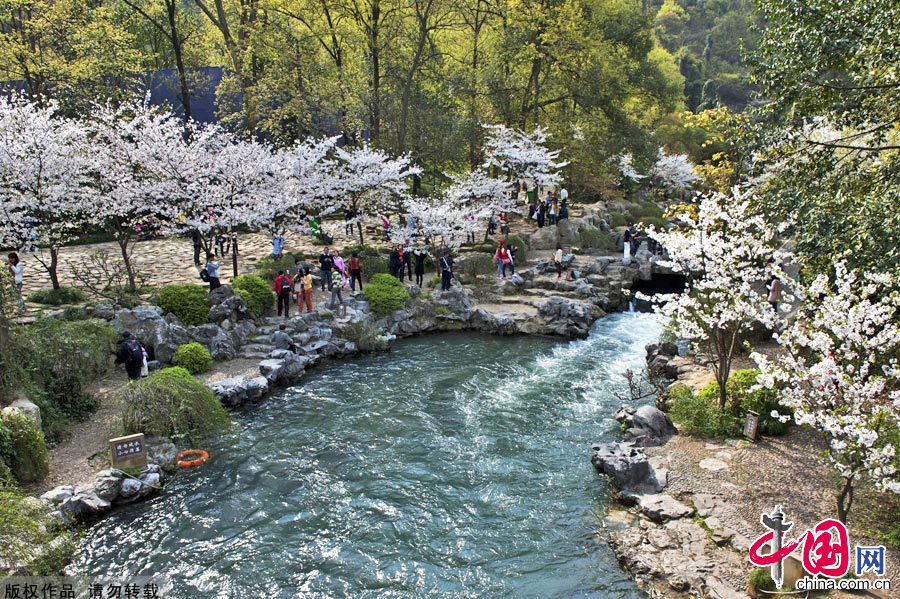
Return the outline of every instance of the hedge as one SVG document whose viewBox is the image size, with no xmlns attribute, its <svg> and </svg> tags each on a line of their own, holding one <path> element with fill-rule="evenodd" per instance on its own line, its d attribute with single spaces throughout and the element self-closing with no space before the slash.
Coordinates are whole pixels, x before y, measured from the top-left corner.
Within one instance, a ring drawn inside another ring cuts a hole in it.
<svg viewBox="0 0 900 599">
<path fill-rule="evenodd" d="M 669 389 L 670 416 L 682 434 L 703 438 L 716 438 L 735 437 L 740 435 L 742 429 L 740 419 L 727 411 L 719 410 L 717 402 L 717 393 L 709 393 L 709 386 L 705 388 L 698 394 L 694 394 L 691 389 L 683 385 L 675 385 Z"/>
<path fill-rule="evenodd" d="M 176 284 L 162 287 L 152 301 L 167 313 L 172 312 L 184 325 L 193 326 L 207 323 L 209 310 L 208 295 L 208 289 L 204 286 L 192 284 Z"/>
<path fill-rule="evenodd" d="M 295 261 L 299 257 L 302 261 L 303 254 L 283 253 L 280 258 L 276 258 L 273 254 L 269 254 L 258 260 L 255 266 L 256 274 L 267 281 L 274 282 L 278 272 L 282 271 L 293 274 L 296 272 Z"/>
<path fill-rule="evenodd" d="M 249 311 L 256 317 L 261 317 L 271 310 L 275 301 L 275 295 L 271 285 L 259 276 L 250 274 L 244 274 L 235 278 L 232 285 L 234 293 L 242 297 L 247 306 Z"/>
<path fill-rule="evenodd" d="M 231 425 L 230 418 L 214 394 L 202 383 L 193 377 L 184 367 L 172 367 L 157 371 L 142 379 L 126 386 L 120 391 L 125 408 L 122 419 L 125 434 L 143 433 L 150 435 L 170 437 L 175 442 L 195 442 L 226 429 Z"/>
<path fill-rule="evenodd" d="M 174 365 L 183 367 L 192 374 L 197 374 L 205 372 L 209 370 L 213 367 L 214 361 L 210 353 L 205 346 L 196 342 L 191 342 L 182 345 L 177 348 L 174 354 L 172 362 Z"/>
<path fill-rule="evenodd" d="M 409 295 L 404 286 L 397 278 L 387 274 L 375 274 L 364 289 L 364 296 L 373 312 L 379 316 L 384 316 L 402 308 L 405 302 L 409 299 Z"/>
<path fill-rule="evenodd" d="M 87 298 L 83 292 L 73 287 L 62 286 L 58 289 L 48 288 L 41 289 L 31 292 L 28 296 L 28 301 L 41 304 L 57 306 L 65 304 L 72 304 L 84 302 Z"/>
</svg>

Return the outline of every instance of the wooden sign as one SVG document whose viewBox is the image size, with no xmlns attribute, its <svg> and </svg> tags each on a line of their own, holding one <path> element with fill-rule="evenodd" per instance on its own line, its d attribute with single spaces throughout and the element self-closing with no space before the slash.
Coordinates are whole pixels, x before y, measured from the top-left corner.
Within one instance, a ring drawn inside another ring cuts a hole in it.
<svg viewBox="0 0 900 599">
<path fill-rule="evenodd" d="M 757 440 L 759 424 L 759 414 L 749 410 L 746 415 L 743 430 L 743 435 L 751 441 L 755 441 Z"/>
<path fill-rule="evenodd" d="M 109 444 L 112 466 L 119 469 L 142 468 L 147 465 L 147 455 L 144 440 L 144 433 L 131 435 L 112 439 L 109 440 Z"/>
</svg>

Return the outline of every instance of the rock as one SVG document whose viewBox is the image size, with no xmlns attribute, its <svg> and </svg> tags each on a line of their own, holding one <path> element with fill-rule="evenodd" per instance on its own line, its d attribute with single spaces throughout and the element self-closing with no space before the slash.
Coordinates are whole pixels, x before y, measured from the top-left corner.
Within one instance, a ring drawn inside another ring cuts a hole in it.
<svg viewBox="0 0 900 599">
<path fill-rule="evenodd" d="M 668 416 L 663 412 L 654 406 L 644 405 L 639 407 L 621 421 L 627 425 L 623 438 L 627 441 L 631 441 L 640 446 L 659 446 L 664 444 L 666 438 L 675 432 L 675 428 Z"/>
<path fill-rule="evenodd" d="M 94 306 L 91 312 L 92 317 L 109 321 L 115 317 L 116 309 L 112 304 L 99 304 Z"/>
<path fill-rule="evenodd" d="M 211 306 L 216 306 L 233 297 L 235 297 L 232 287 L 226 283 L 216 289 L 209 292 L 208 299 Z"/>
<path fill-rule="evenodd" d="M 266 360 L 260 363 L 260 370 L 264 376 L 252 377 L 244 375 L 232 378 L 225 379 L 208 384 L 209 388 L 219 399 L 223 406 L 233 408 L 241 406 L 249 402 L 255 402 L 262 398 L 269 390 L 269 384 L 277 379 L 283 368 L 283 360 Z M 272 362 L 271 366 L 277 370 L 275 377 L 270 379 L 266 372 L 263 372 L 263 362 Z"/>
<path fill-rule="evenodd" d="M 102 475 L 98 474 L 95 478 L 93 485 L 93 490 L 96 495 L 102 499 L 110 502 L 115 499 L 118 495 L 121 487 L 122 479 L 119 477 L 111 475 Z"/>
<path fill-rule="evenodd" d="M 706 593 L 704 594 L 711 599 L 745 599 L 747 594 L 738 591 L 716 576 L 707 576 L 705 580 Z"/>
<path fill-rule="evenodd" d="M 512 284 L 518 287 L 524 286 L 525 281 L 521 275 L 517 274 L 513 274 L 509 280 Z"/>
<path fill-rule="evenodd" d="M 95 492 L 88 490 L 78 490 L 75 494 L 62 502 L 59 506 L 60 511 L 66 516 L 80 520 L 82 520 L 94 517 L 110 509 L 111 505 L 109 501 L 98 496 Z"/>
<path fill-rule="evenodd" d="M 705 518 L 711 515 L 714 508 L 719 506 L 720 502 L 714 495 L 702 493 L 698 493 L 693 496 L 693 503 L 698 515 Z"/>
<path fill-rule="evenodd" d="M 550 333 L 570 338 L 579 337 L 586 337 L 595 318 L 602 315 L 602 310 L 591 305 L 576 301 L 560 296 L 552 296 L 537 309 L 539 314 L 545 321 L 545 325 Z"/>
<path fill-rule="evenodd" d="M 652 493 L 657 493 L 664 487 L 657 478 L 654 470 L 646 458 L 643 449 L 636 447 L 629 443 L 617 442 L 596 445 L 592 447 L 591 461 L 595 468 L 609 476 L 616 487 L 621 490 L 629 492 L 635 492 L 640 491 Z"/>
<path fill-rule="evenodd" d="M 159 473 L 155 472 L 148 472 L 141 475 L 140 479 L 143 485 L 144 492 L 149 493 L 156 491 L 161 490 L 160 480 L 161 478 Z"/>
<path fill-rule="evenodd" d="M 217 361 L 221 361 L 234 359 L 237 355 L 237 351 L 233 336 L 226 331 L 220 329 L 219 333 L 210 342 L 208 348 L 213 359 Z"/>
<path fill-rule="evenodd" d="M 8 406 L 2 410 L 4 414 L 11 411 L 18 411 L 35 423 L 40 430 L 42 422 L 40 408 L 25 396 L 23 393 L 19 392 L 17 398 Z"/>
<path fill-rule="evenodd" d="M 227 320 L 231 323 L 252 319 L 252 317 L 243 299 L 239 296 L 233 296 L 211 306 L 208 317 L 210 322 L 217 323 L 222 323 Z"/>
<path fill-rule="evenodd" d="M 163 363 L 170 363 L 177 347 L 191 340 L 187 329 L 175 320 L 169 323 L 163 317 L 162 311 L 158 306 L 142 305 L 132 309 L 123 309 L 117 311 L 111 323 L 114 329 L 119 333 L 129 331 L 146 347 L 151 351 L 151 357 Z"/>
<path fill-rule="evenodd" d="M 157 360 L 152 360 L 148 361 L 148 370 L 149 372 L 153 372 L 162 368 L 162 366 L 163 366 L 161 362 Z"/>
<path fill-rule="evenodd" d="M 140 480 L 136 480 L 132 478 L 125 478 L 122 483 L 119 496 L 123 499 L 129 499 L 137 497 L 141 492 L 144 485 Z"/>
<path fill-rule="evenodd" d="M 690 584 L 686 578 L 680 574 L 674 574 L 667 579 L 667 583 L 669 587 L 678 592 L 685 592 L 689 590 Z"/>
<path fill-rule="evenodd" d="M 280 359 L 266 359 L 259 362 L 259 370 L 262 376 L 271 384 L 275 384 L 281 375 L 281 371 L 284 365 L 284 361 Z"/>
<path fill-rule="evenodd" d="M 539 229 L 529 236 L 528 247 L 531 250 L 548 250 L 555 249 L 558 242 L 556 227 L 548 226 Z"/>
<path fill-rule="evenodd" d="M 169 442 L 166 442 L 155 445 L 151 445 L 148 451 L 148 454 L 151 461 L 160 464 L 169 465 L 174 464 L 178 453 L 178 447 L 173 443 Z"/>
<path fill-rule="evenodd" d="M 728 465 L 723 461 L 717 458 L 705 458 L 699 461 L 699 465 L 702 469 L 714 472 L 720 471 L 728 469 Z"/>
<path fill-rule="evenodd" d="M 65 485 L 61 486 L 58 486 L 47 492 L 41 495 L 41 500 L 42 499 L 54 505 L 57 505 L 70 498 L 74 493 L 74 487 L 70 485 Z"/>
<path fill-rule="evenodd" d="M 662 523 L 671 520 L 683 518 L 692 514 L 693 510 L 689 507 L 666 494 L 650 494 L 637 496 L 637 501 L 640 511 L 653 521 Z"/>
<path fill-rule="evenodd" d="M 446 306 L 453 315 L 462 320 L 467 320 L 471 316 L 472 310 L 471 302 L 464 287 L 460 285 L 454 285 L 449 290 L 440 292 L 439 299 L 434 303 Z"/>
</svg>

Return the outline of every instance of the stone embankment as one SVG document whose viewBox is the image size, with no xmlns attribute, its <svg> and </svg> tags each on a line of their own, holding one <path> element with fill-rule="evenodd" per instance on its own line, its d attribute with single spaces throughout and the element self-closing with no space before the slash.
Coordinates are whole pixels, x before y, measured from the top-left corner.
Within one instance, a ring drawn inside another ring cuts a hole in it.
<svg viewBox="0 0 900 599">
<path fill-rule="evenodd" d="M 362 294 L 355 294 L 345 300 L 346 314 L 340 317 L 325 308 L 286 319 L 273 317 L 253 320 L 243 300 L 226 285 L 210 294 L 209 323 L 198 326 L 187 326 L 155 305 L 142 305 L 131 310 L 103 304 L 93 309 L 93 316 L 108 320 L 118 333 L 129 331 L 149 350 L 151 371 L 169 364 L 179 345 L 194 341 L 206 346 L 217 361 L 258 359 L 258 372 L 213 380 L 207 384 L 225 407 L 233 409 L 258 402 L 275 389 L 300 382 L 307 370 L 325 359 L 348 357 L 364 351 L 387 351 L 397 339 L 423 333 L 468 330 L 502 335 L 533 334 L 574 338 L 586 336 L 593 322 L 607 312 L 628 307 L 627 289 L 652 268 L 646 260 L 627 266 L 611 257 L 568 257 L 566 266 L 579 272 L 579 280 L 556 279 L 556 268 L 551 262 L 539 262 L 486 291 L 456 284 L 446 292 L 436 290 L 427 295 L 414 285 L 406 286 L 412 298 L 399 310 L 383 318 L 372 313 Z M 58 486 L 42 496 L 65 521 L 88 521 L 119 505 L 126 504 L 160 491 L 171 474 L 178 449 L 169 439 L 148 438 L 150 465 L 136 478 L 115 470 L 98 471 L 92 483 Z M 274 348 L 271 335 L 283 324 L 297 347 L 295 352 Z"/>
<path fill-rule="evenodd" d="M 717 515 L 722 507 L 717 497 L 708 493 L 686 493 L 670 489 L 670 474 L 665 466 L 670 462 L 657 451 L 648 458 L 646 448 L 661 448 L 677 431 L 666 414 L 654 406 L 646 405 L 640 407 L 624 406 L 613 416 L 623 425 L 623 440 L 592 446 L 591 460 L 596 469 L 609 476 L 616 497 L 625 509 L 610 508 L 604 524 L 608 532 L 608 540 L 623 568 L 653 597 L 701 597 L 713 599 L 743 599 L 749 567 L 743 555 L 749 545 L 748 539 L 723 525 Z M 678 356 L 675 344 L 648 345 L 647 360 L 650 373 L 671 380 L 687 369 L 687 360 Z"/>
</svg>

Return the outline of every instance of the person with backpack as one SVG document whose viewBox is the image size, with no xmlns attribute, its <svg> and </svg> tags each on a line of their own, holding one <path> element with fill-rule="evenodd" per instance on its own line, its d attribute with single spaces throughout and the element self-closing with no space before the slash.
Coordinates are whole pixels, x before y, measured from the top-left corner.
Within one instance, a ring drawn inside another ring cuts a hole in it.
<svg viewBox="0 0 900 599">
<path fill-rule="evenodd" d="M 428 253 L 423 248 L 417 248 L 413 253 L 415 260 L 415 282 L 417 286 L 422 287 L 424 282 L 425 262 Z"/>
<path fill-rule="evenodd" d="M 349 261 L 350 285 L 351 291 L 355 291 L 355 286 L 354 282 L 358 281 L 360 291 L 364 290 L 361 275 L 361 260 L 358 256 L 358 252 L 352 252 Z"/>
<path fill-rule="evenodd" d="M 293 286 L 293 282 L 291 278 L 285 274 L 283 270 L 279 270 L 274 282 L 274 290 L 276 294 L 277 304 L 277 315 L 281 316 L 283 311 L 285 319 L 289 318 L 290 302 Z"/>
<path fill-rule="evenodd" d="M 319 258 L 321 281 L 321 290 L 324 292 L 327 285 L 329 291 L 331 291 L 333 286 L 332 279 L 332 271 L 334 267 L 334 259 L 330 253 L 330 249 L 326 246 Z"/>
<path fill-rule="evenodd" d="M 451 280 L 453 276 L 452 270 L 453 262 L 449 249 L 445 249 L 439 262 L 441 271 L 441 287 L 442 291 L 448 291 L 451 286 Z"/>
<path fill-rule="evenodd" d="M 130 380 L 135 381 L 140 379 L 144 363 L 144 351 L 139 341 L 132 336 L 130 332 L 126 331 L 123 333 L 117 350 L 115 364 L 123 364 Z"/>
<path fill-rule="evenodd" d="M 205 270 L 207 276 L 206 279 L 208 281 L 210 292 L 220 287 L 221 285 L 218 272 L 221 264 L 218 260 L 216 255 L 212 254 L 208 260 L 206 265 Z M 201 271 L 201 278 L 203 278 L 203 271 Z"/>
<path fill-rule="evenodd" d="M 202 246 L 202 235 L 198 229 L 193 229 L 192 232 L 193 258 L 194 263 L 197 268 L 201 265 L 200 258 Z"/>
</svg>

